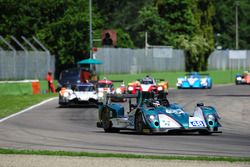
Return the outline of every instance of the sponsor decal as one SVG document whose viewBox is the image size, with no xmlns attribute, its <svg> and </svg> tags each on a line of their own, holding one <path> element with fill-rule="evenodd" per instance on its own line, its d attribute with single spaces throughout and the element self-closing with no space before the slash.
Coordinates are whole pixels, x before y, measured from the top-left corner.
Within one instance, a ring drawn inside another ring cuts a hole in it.
<svg viewBox="0 0 250 167">
<path fill-rule="evenodd" d="M 166 113 L 170 114 L 174 114 L 178 115 L 185 114 L 183 113 L 185 112 L 180 109 L 168 109 L 167 107 L 166 112 Z"/>
<path fill-rule="evenodd" d="M 193 127 L 205 127 L 204 122 L 202 121 L 192 121 L 190 122 Z"/>
<path fill-rule="evenodd" d="M 189 78 L 188 81 L 190 84 L 191 85 L 192 85 L 199 79 L 195 78 Z"/>
</svg>

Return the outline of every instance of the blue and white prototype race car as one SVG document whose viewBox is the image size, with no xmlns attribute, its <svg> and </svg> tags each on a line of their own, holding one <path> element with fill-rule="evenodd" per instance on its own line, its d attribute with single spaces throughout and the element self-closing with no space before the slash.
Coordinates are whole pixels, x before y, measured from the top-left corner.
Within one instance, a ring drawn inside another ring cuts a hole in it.
<svg viewBox="0 0 250 167">
<path fill-rule="evenodd" d="M 59 92 L 59 105 L 62 106 L 68 106 L 77 104 L 78 105 L 82 104 L 97 105 L 98 99 L 97 93 L 95 87 L 92 83 L 79 83 L 75 85 L 71 85 L 67 87 L 62 87 L 60 91 Z"/>
<path fill-rule="evenodd" d="M 208 135 L 215 133 L 221 133 L 218 128 L 222 126 L 219 122 L 220 118 L 217 113 L 214 107 L 209 106 L 205 106 L 201 103 L 196 106 L 194 110 L 192 115 L 188 114 L 179 104 L 170 104 L 167 99 L 160 99 L 150 98 L 154 97 L 148 93 L 143 95 L 126 94 L 122 95 L 126 98 L 129 98 L 128 106 L 127 107 L 118 103 L 111 103 L 109 99 L 114 95 L 108 94 L 105 102 L 99 104 L 99 119 L 97 123 L 97 127 L 103 128 L 105 132 L 118 132 L 121 130 L 135 130 L 139 134 L 145 133 L 149 134 L 156 133 L 179 132 L 197 132 L 201 134 Z"/>
<path fill-rule="evenodd" d="M 212 78 L 207 74 L 200 74 L 196 72 L 193 72 L 188 74 L 184 77 L 181 77 L 177 78 L 177 82 L 176 85 L 178 89 L 191 89 L 195 88 L 202 89 L 211 89 L 212 87 Z"/>
</svg>

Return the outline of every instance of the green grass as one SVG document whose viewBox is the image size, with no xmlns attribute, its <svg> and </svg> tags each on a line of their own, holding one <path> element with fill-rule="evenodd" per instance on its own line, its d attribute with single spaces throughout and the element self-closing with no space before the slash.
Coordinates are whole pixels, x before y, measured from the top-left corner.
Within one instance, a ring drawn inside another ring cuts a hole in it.
<svg viewBox="0 0 250 167">
<path fill-rule="evenodd" d="M 184 75 L 188 72 L 151 72 L 149 73 L 141 73 L 130 75 L 132 74 L 114 74 L 106 75 L 102 74 L 100 75 L 100 79 L 102 79 L 105 77 L 111 80 L 122 80 L 127 84 L 132 81 L 143 78 L 144 77 L 147 75 L 149 75 L 155 78 L 167 80 L 169 83 L 170 87 L 174 88 L 176 87 L 175 85 L 178 77 L 186 76 Z M 212 77 L 213 83 L 214 84 L 221 84 L 232 83 L 234 82 L 234 78 L 237 73 L 241 73 L 244 71 L 240 71 L 232 70 L 234 71 L 227 70 L 225 71 L 214 71 L 200 72 L 208 74 L 207 73 Z"/>
<path fill-rule="evenodd" d="M 0 83 L 0 102 L 1 100 L 0 107 L 0 118 L 3 118 L 10 115 L 20 111 L 31 106 L 40 102 L 46 99 L 57 96 L 57 93 L 52 94 L 46 94 L 47 85 L 47 81 L 40 81 L 40 94 L 33 95 L 32 86 L 31 82 L 29 83 Z"/>
<path fill-rule="evenodd" d="M 1 100 L 0 107 L 0 118 L 3 118 L 9 115 L 13 114 L 40 102 L 46 99 L 57 96 L 57 94 L 56 93 L 52 94 L 46 94 L 28 95 L 6 95 L 0 96 L 0 102 Z"/>
<path fill-rule="evenodd" d="M 30 82 L 28 83 L 0 83 L 0 95 L 32 95 L 33 93 L 32 87 L 32 83 Z M 48 89 L 47 81 L 43 80 L 42 80 L 38 82 L 40 82 L 40 92 L 41 94 L 45 94 L 47 89 Z M 54 82 L 55 87 L 56 86 L 56 82 Z"/>
<path fill-rule="evenodd" d="M 114 158 L 126 158 L 141 159 L 170 160 L 184 160 L 213 161 L 217 161 L 236 162 L 250 162 L 250 158 L 248 157 L 222 157 L 218 156 L 214 157 L 204 156 L 167 156 L 147 155 L 129 154 L 105 153 L 101 153 L 81 152 L 75 152 L 61 151 L 57 151 L 37 150 L 22 150 L 10 149 L 6 149 L 0 148 L 0 154 L 17 154 L 36 155 L 41 155 L 60 156 L 78 156 L 91 157 L 95 157 Z"/>
</svg>

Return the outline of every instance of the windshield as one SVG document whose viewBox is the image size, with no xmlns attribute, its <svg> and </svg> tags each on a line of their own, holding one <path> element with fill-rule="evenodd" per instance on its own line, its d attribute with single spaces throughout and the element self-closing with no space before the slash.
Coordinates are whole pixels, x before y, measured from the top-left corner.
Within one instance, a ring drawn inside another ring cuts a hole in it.
<svg viewBox="0 0 250 167">
<path fill-rule="evenodd" d="M 110 84 L 102 83 L 98 83 L 97 87 L 100 88 L 110 88 L 114 85 Z"/>
<path fill-rule="evenodd" d="M 79 91 L 94 91 L 94 87 L 92 86 L 78 86 L 76 90 Z"/>
<path fill-rule="evenodd" d="M 200 78 L 200 75 L 190 75 L 189 78 Z"/>
<path fill-rule="evenodd" d="M 66 79 L 73 78 L 77 78 L 78 77 L 79 79 L 79 71 L 63 71 L 60 76 L 60 79 Z"/>
<path fill-rule="evenodd" d="M 154 82 L 152 78 L 146 77 L 147 78 L 143 78 L 143 81 L 142 79 L 141 84 L 154 84 Z"/>
</svg>

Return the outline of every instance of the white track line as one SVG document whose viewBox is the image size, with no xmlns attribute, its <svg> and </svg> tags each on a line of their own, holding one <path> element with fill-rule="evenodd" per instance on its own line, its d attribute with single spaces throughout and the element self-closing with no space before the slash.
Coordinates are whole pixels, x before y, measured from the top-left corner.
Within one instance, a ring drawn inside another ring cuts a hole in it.
<svg viewBox="0 0 250 167">
<path fill-rule="evenodd" d="M 40 103 L 37 104 L 25 109 L 20 111 L 20 112 L 13 114 L 2 119 L 0 119 L 0 123 L 5 121 L 13 117 L 17 116 L 30 110 L 41 105 L 53 100 L 57 98 L 58 97 L 53 97 L 55 98 L 52 98 L 45 100 Z"/>
</svg>

